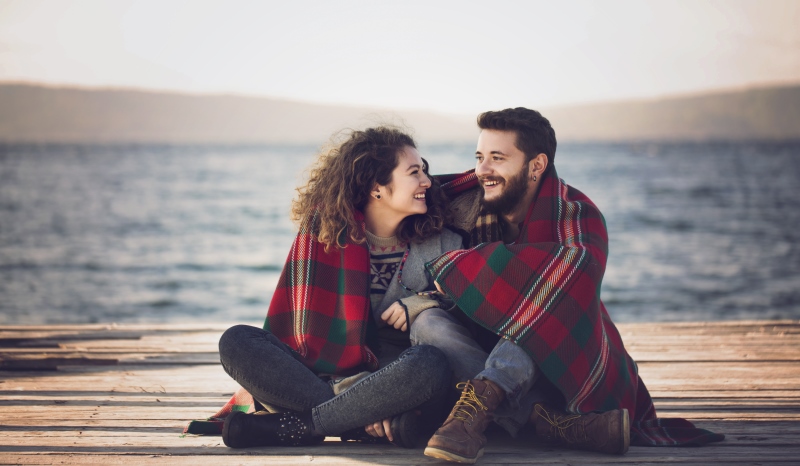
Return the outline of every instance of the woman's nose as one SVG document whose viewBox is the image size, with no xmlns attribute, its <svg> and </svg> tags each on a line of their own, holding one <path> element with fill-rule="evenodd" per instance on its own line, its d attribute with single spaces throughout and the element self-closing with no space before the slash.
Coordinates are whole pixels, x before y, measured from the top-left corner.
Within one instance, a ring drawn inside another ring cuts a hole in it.
<svg viewBox="0 0 800 466">
<path fill-rule="evenodd" d="M 423 174 L 423 178 L 420 184 L 424 187 L 430 187 L 431 185 L 431 181 L 430 177 L 426 174 Z"/>
</svg>

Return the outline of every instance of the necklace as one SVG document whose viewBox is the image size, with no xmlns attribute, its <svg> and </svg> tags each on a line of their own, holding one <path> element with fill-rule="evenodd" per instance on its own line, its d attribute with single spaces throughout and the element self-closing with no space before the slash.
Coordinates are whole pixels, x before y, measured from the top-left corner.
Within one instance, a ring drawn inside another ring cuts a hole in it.
<svg viewBox="0 0 800 466">
<path fill-rule="evenodd" d="M 420 296 L 428 296 L 441 294 L 437 290 L 429 291 L 418 291 L 411 288 L 405 285 L 402 280 L 402 273 L 404 266 L 409 254 L 411 247 L 410 242 L 407 248 L 402 259 L 397 273 L 398 279 L 398 283 L 406 290 L 414 293 Z"/>
</svg>

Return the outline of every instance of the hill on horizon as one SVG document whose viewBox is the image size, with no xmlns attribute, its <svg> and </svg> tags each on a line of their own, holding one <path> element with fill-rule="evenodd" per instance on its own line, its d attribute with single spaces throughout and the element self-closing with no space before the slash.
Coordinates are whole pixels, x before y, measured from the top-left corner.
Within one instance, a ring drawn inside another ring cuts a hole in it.
<svg viewBox="0 0 800 466">
<path fill-rule="evenodd" d="M 551 121 L 560 140 L 597 140 L 604 141 L 627 140 L 787 140 L 800 139 L 800 85 L 787 85 L 712 92 L 685 96 L 677 96 L 642 100 L 613 102 L 555 108 L 546 110 L 546 114 Z"/>
<path fill-rule="evenodd" d="M 235 144 L 263 143 L 292 144 L 297 143 L 322 144 L 335 132 L 344 128 L 359 128 L 382 123 L 398 124 L 410 128 L 420 143 L 475 142 L 478 133 L 474 115 L 450 115 L 418 110 L 392 110 L 306 103 L 259 97 L 188 94 L 142 90 L 59 87 L 17 83 L 0 84 L 0 142 L 67 143 L 212 143 Z M 704 93 L 697 95 L 543 108 L 542 113 L 551 120 L 559 141 L 623 141 L 800 139 L 800 84 Z"/>
</svg>

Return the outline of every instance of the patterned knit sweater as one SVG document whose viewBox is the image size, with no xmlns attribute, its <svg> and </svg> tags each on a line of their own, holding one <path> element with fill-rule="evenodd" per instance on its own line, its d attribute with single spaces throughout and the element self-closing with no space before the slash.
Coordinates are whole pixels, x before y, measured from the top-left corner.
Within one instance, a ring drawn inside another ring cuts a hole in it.
<svg viewBox="0 0 800 466">
<path fill-rule="evenodd" d="M 396 236 L 386 238 L 377 236 L 365 230 L 367 241 L 369 245 L 370 261 L 370 276 L 371 280 L 370 291 L 370 297 L 372 308 L 375 312 L 380 304 L 399 266 L 406 251 L 407 247 L 406 243 L 400 242 Z M 375 316 L 376 321 L 380 321 L 380 316 Z"/>
</svg>

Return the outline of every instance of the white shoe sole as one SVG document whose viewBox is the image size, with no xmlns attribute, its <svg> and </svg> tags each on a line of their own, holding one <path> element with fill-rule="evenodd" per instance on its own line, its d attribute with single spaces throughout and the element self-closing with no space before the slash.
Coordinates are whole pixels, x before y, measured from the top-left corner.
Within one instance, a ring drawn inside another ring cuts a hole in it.
<svg viewBox="0 0 800 466">
<path fill-rule="evenodd" d="M 465 457 L 434 447 L 426 447 L 424 451 L 424 455 L 435 458 L 455 462 L 470 464 L 474 464 L 478 458 L 482 457 L 484 450 L 483 448 L 479 450 L 476 457 L 472 458 Z"/>
</svg>

